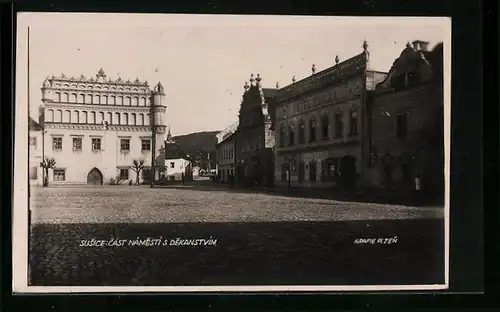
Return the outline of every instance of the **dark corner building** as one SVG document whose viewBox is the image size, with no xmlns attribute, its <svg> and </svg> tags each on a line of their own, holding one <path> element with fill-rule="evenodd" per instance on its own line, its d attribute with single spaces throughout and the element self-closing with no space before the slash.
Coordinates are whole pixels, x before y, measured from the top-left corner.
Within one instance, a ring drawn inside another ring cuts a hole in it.
<svg viewBox="0 0 500 312">
<path fill-rule="evenodd" d="M 373 186 L 383 187 L 395 189 L 412 189 L 419 188 L 423 193 L 440 197 L 444 195 L 444 108 L 443 85 L 443 43 L 437 44 L 432 51 L 428 51 L 428 42 L 414 41 L 412 46 L 408 43 L 406 47 L 395 61 L 385 80 L 376 86 L 371 111 L 371 146 L 370 177 Z"/>
<path fill-rule="evenodd" d="M 235 168 L 236 182 L 241 185 L 255 185 L 272 186 L 274 181 L 274 146 L 275 142 L 272 122 L 274 110 L 274 98 L 277 92 L 277 89 L 262 88 L 261 83 L 261 78 L 258 74 L 255 78 L 252 73 L 249 85 L 246 81 L 243 89 L 245 89 L 239 112 L 239 122 L 238 127 L 234 134 L 235 162 Z"/>
<path fill-rule="evenodd" d="M 331 188 L 338 187 L 353 188 L 365 182 L 368 163 L 364 159 L 369 158 L 368 123 L 366 108 L 370 99 L 369 94 L 377 83 L 385 79 L 386 73 L 370 70 L 368 45 L 365 41 L 359 54 L 341 62 L 337 55 L 334 65 L 318 72 L 313 64 L 310 76 L 298 81 L 293 77 L 292 84 L 279 89 L 276 98 L 276 151 L 275 180 L 277 186 L 305 188 Z"/>
</svg>

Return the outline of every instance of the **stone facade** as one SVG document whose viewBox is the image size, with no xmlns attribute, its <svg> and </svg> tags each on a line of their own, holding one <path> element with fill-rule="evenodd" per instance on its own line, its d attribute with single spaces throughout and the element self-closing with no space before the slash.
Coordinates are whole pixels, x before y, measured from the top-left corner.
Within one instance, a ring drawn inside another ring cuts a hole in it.
<svg viewBox="0 0 500 312">
<path fill-rule="evenodd" d="M 79 184 L 100 184 L 107 183 L 112 179 L 123 182 L 135 181 L 135 173 L 131 166 L 134 159 L 144 160 L 146 172 L 151 168 L 152 148 L 156 146 L 155 158 L 158 168 L 155 172 L 157 180 L 164 170 L 164 149 L 165 119 L 166 107 L 163 102 L 165 96 L 163 86 L 159 82 L 152 91 L 147 82 L 135 81 L 127 81 L 106 79 L 105 72 L 101 69 L 94 78 L 87 79 L 83 75 L 79 78 L 68 78 L 64 74 L 59 77 L 47 77 L 42 86 L 42 104 L 40 108 L 40 122 L 46 130 L 44 136 L 44 156 L 56 159 L 56 168 L 49 173 L 49 181 L 54 184 L 74 183 Z M 140 180 L 145 180 L 141 175 Z"/>
<path fill-rule="evenodd" d="M 239 125 L 234 135 L 235 147 L 235 174 L 236 182 L 242 185 L 259 185 L 272 186 L 274 183 L 274 154 L 273 152 L 275 143 L 274 132 L 272 129 L 272 114 L 276 89 L 261 88 L 261 78 L 258 74 L 256 78 L 252 75 L 250 79 L 250 85 L 247 81 L 244 86 L 245 90 L 239 113 Z"/>
<path fill-rule="evenodd" d="M 336 59 L 336 65 L 317 73 L 313 64 L 311 76 L 296 82 L 294 77 L 292 84 L 278 90 L 276 98 L 276 124 L 275 129 L 277 137 L 274 179 L 277 186 L 313 188 L 325 188 L 339 185 L 352 186 L 363 182 L 365 170 L 364 161 L 367 152 L 364 147 L 366 143 L 365 109 L 369 91 L 376 82 L 385 78 L 385 73 L 368 70 L 369 53 L 365 42 L 363 52 L 343 62 Z"/>
<path fill-rule="evenodd" d="M 43 183 L 43 168 L 40 167 L 40 163 L 42 162 L 42 154 L 43 142 L 42 138 L 43 130 L 42 126 L 31 118 L 29 118 L 29 175 L 30 185 L 35 186 L 41 186 Z"/>
<path fill-rule="evenodd" d="M 235 148 L 234 133 L 228 132 L 216 146 L 217 150 L 217 171 L 220 182 L 225 183 L 230 183 L 230 176 L 235 174 Z"/>
<path fill-rule="evenodd" d="M 438 44 L 433 51 L 426 51 L 427 42 L 415 41 L 412 46 L 408 45 L 394 63 L 386 80 L 377 85 L 371 113 L 372 121 L 371 146 L 372 162 L 370 173 L 370 179 L 371 185 L 379 187 L 402 188 L 411 189 L 415 187 L 414 181 L 417 176 L 422 180 L 422 187 L 430 192 L 444 193 L 444 109 L 442 64 L 442 44 Z"/>
</svg>

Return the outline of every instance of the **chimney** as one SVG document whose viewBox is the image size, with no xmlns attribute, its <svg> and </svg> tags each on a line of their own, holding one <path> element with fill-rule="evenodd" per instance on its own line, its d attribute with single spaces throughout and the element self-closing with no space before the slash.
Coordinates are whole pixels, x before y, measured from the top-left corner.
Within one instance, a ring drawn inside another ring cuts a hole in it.
<svg viewBox="0 0 500 312">
<path fill-rule="evenodd" d="M 417 40 L 412 42 L 413 46 L 413 48 L 417 51 L 426 51 L 428 50 L 428 46 L 429 42 L 421 41 L 422 40 Z"/>
</svg>

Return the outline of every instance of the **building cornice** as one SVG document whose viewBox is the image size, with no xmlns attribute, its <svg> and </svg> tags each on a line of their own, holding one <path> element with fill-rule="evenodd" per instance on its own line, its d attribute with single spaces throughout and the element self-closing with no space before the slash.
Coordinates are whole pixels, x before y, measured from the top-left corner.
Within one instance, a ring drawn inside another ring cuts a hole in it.
<svg viewBox="0 0 500 312">
<path fill-rule="evenodd" d="M 351 138 L 345 139 L 337 139 L 333 142 L 318 143 L 313 145 L 302 145 L 291 147 L 276 147 L 276 152 L 278 156 L 288 155 L 292 154 L 323 151 L 336 148 L 349 147 L 360 145 L 359 135 Z"/>
<path fill-rule="evenodd" d="M 72 110 L 100 110 L 104 111 L 125 112 L 129 112 L 150 113 L 151 111 L 151 106 L 138 106 L 112 105 L 92 104 L 72 103 L 50 102 L 45 102 L 45 108 L 50 108 Z"/>
<path fill-rule="evenodd" d="M 117 90 L 95 89 L 73 88 L 69 87 L 63 88 L 45 87 L 41 89 L 43 90 L 57 92 L 72 94 L 72 93 L 77 94 L 94 94 L 98 93 L 98 94 L 121 95 L 126 95 L 149 98 L 151 94 L 150 90 L 143 91 L 123 90 Z"/>
<path fill-rule="evenodd" d="M 62 123 L 57 123 L 45 122 L 45 129 L 56 129 L 79 130 L 85 130 L 108 131 L 115 131 L 136 132 L 151 132 L 151 126 L 122 125 L 114 125 L 92 124 L 84 124 Z"/>
<path fill-rule="evenodd" d="M 367 68 L 367 63 L 368 59 L 367 54 L 364 52 L 341 63 L 314 74 L 301 80 L 284 87 L 278 90 L 276 97 L 277 104 L 278 106 L 285 101 L 319 89 L 325 88 L 326 86 L 336 84 L 342 84 L 342 80 L 364 73 Z"/>
</svg>

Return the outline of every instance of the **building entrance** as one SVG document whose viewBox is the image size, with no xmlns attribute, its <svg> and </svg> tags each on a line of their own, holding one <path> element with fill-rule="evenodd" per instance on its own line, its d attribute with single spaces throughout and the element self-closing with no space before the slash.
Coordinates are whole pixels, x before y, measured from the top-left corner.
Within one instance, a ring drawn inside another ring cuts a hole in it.
<svg viewBox="0 0 500 312">
<path fill-rule="evenodd" d="M 87 180 L 87 184 L 92 185 L 102 185 L 103 183 L 103 178 L 102 174 L 100 170 L 96 168 L 94 168 L 88 173 Z"/>
</svg>

